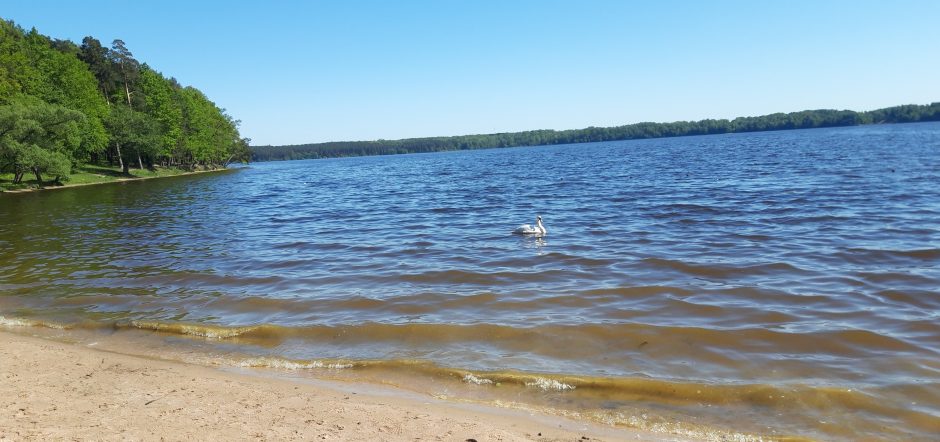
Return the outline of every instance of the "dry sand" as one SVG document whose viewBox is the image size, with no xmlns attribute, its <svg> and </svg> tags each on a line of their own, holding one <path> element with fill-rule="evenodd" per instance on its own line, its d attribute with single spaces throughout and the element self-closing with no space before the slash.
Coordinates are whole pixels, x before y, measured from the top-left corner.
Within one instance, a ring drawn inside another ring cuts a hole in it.
<svg viewBox="0 0 940 442">
<path fill-rule="evenodd" d="M 304 382 L 268 376 L 236 373 L 206 367 L 113 353 L 82 346 L 0 331 L 0 441 L 17 440 L 382 440 L 496 441 L 676 440 L 670 436 L 599 426 L 536 413 L 455 403 L 372 385 L 323 382 Z"/>
</svg>

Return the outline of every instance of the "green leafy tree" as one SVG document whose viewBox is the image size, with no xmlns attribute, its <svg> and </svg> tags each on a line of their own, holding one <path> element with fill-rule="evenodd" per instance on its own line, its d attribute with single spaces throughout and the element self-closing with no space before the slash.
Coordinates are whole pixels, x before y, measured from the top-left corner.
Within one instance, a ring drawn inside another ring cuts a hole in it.
<svg viewBox="0 0 940 442">
<path fill-rule="evenodd" d="M 183 141 L 183 106 L 178 91 L 178 86 L 144 64 L 140 71 L 140 90 L 145 98 L 147 114 L 151 116 L 157 125 L 159 138 L 156 156 L 165 162 L 169 164 Z"/>
<path fill-rule="evenodd" d="M 71 161 L 64 153 L 44 149 L 36 145 L 28 145 L 22 150 L 21 161 L 26 168 L 34 173 L 37 183 L 41 187 L 43 184 L 43 175 L 49 175 L 54 176 L 54 183 L 59 184 L 63 181 L 67 181 L 71 172 Z"/>
<path fill-rule="evenodd" d="M 44 174 L 54 176 L 56 182 L 68 179 L 74 154 L 79 148 L 81 141 L 81 127 L 85 119 L 82 113 L 57 105 L 47 103 L 35 97 L 16 96 L 8 104 L 0 106 L 0 170 L 14 174 L 14 183 L 19 183 L 26 172 L 32 172 L 35 176 L 38 184 L 42 186 Z"/>
<path fill-rule="evenodd" d="M 122 104 L 117 104 L 112 107 L 112 111 L 107 122 L 108 129 L 111 133 L 111 139 L 116 148 L 120 166 L 125 174 L 129 173 L 130 159 L 136 157 L 137 162 L 140 169 L 144 169 L 142 157 L 154 158 L 159 141 L 159 133 L 156 123 L 149 115 L 134 110 Z"/>
<path fill-rule="evenodd" d="M 18 183 L 24 174 L 32 172 L 41 183 L 43 174 L 65 180 L 72 165 L 82 162 L 98 162 L 103 152 L 111 164 L 117 163 L 126 174 L 132 162 L 141 168 L 157 164 L 212 168 L 249 158 L 248 140 L 240 137 L 237 129 L 238 123 L 212 102 L 198 89 L 182 86 L 136 60 L 123 41 L 116 38 L 109 49 L 93 37 L 84 37 L 80 46 L 70 41 L 50 39 L 34 29 L 26 31 L 11 21 L 0 20 L 0 102 L 4 127 L 0 148 L 0 169 L 13 172 Z M 54 124 L 50 115 L 63 117 L 61 124 Z"/>
<path fill-rule="evenodd" d="M 78 48 L 69 42 L 53 41 L 34 30 L 26 32 L 9 22 L 0 20 L 0 102 L 6 101 L 19 94 L 34 96 L 46 102 L 63 106 L 79 111 L 86 116 L 81 128 L 81 151 L 76 153 L 76 157 L 84 157 L 94 152 L 98 152 L 106 146 L 108 136 L 101 121 L 107 114 L 107 105 L 95 86 L 95 80 L 85 65 L 77 58 Z"/>
<path fill-rule="evenodd" d="M 182 90 L 184 117 L 184 142 L 185 154 L 189 160 L 189 167 L 194 168 L 198 165 L 208 168 L 213 167 L 222 167 L 237 157 L 241 157 L 239 150 L 244 142 L 240 137 L 237 128 L 238 123 L 222 111 L 202 93 L 198 89 L 187 87 Z"/>
<path fill-rule="evenodd" d="M 140 68 L 140 64 L 133 56 L 131 52 L 127 49 L 123 40 L 115 39 L 112 43 L 112 47 L 109 53 L 113 64 L 116 68 L 120 78 L 127 105 L 133 109 L 137 107 L 132 97 L 135 85 L 139 78 Z"/>
<path fill-rule="evenodd" d="M 107 103 L 110 104 L 110 96 L 117 90 L 118 78 L 116 70 L 113 64 L 109 49 L 101 45 L 100 41 L 90 36 L 86 36 L 82 41 L 78 57 L 81 61 L 85 63 L 90 71 L 95 77 L 97 81 L 99 90 L 104 97 Z"/>
</svg>

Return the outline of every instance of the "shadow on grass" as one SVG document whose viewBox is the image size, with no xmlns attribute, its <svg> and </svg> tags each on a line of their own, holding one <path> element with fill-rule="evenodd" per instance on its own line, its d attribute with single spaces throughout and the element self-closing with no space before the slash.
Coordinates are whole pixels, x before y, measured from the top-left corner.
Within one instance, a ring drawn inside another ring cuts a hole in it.
<svg viewBox="0 0 940 442">
<path fill-rule="evenodd" d="M 7 191 L 11 191 L 27 189 L 31 187 L 28 183 L 20 182 L 22 183 L 13 184 L 11 180 L 0 180 L 0 192 Z"/>
<path fill-rule="evenodd" d="M 84 165 L 77 168 L 75 170 L 85 173 L 92 174 L 115 177 L 116 178 L 140 178 L 136 176 L 131 174 L 124 174 L 121 170 L 107 167 L 88 165 Z"/>
</svg>

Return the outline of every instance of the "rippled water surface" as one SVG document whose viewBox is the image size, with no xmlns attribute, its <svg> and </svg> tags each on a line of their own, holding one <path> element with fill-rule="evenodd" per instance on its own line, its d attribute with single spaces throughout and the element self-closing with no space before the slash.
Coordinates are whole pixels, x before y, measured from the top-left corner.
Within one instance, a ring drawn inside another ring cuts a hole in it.
<svg viewBox="0 0 940 442">
<path fill-rule="evenodd" d="M 188 346 L 250 366 L 299 368 L 348 367 L 347 373 L 459 380 L 461 394 L 534 402 L 619 424 L 672 429 L 709 428 L 760 436 L 788 435 L 827 439 L 932 439 L 940 428 L 940 123 L 922 123 L 411 155 L 267 163 L 216 174 L 0 196 L 0 324 L 42 324 L 129 334 L 153 331 L 172 347 Z M 516 225 L 533 222 L 539 213 L 550 233 L 541 239 L 510 235 Z"/>
</svg>

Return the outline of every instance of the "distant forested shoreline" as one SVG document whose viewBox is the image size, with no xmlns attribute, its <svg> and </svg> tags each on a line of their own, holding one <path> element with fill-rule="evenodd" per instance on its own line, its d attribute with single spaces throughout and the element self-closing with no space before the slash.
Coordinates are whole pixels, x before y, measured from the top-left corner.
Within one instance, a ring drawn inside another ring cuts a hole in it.
<svg viewBox="0 0 940 442">
<path fill-rule="evenodd" d="M 669 123 L 656 123 L 646 122 L 614 127 L 592 127 L 570 130 L 539 130 L 509 133 L 418 138 L 393 140 L 333 142 L 278 146 L 252 146 L 252 161 L 269 161 L 415 153 L 543 145 L 565 144 L 698 135 L 847 126 L 874 124 L 940 121 L 940 101 L 927 105 L 904 105 L 863 112 L 844 110 L 810 110 L 788 113 L 776 113 L 762 116 L 728 119 L 707 119 L 699 121 L 681 121 Z"/>
<path fill-rule="evenodd" d="M 68 181 L 73 173 L 82 173 L 94 177 L 104 177 L 108 174 L 131 177 L 130 168 L 138 169 L 148 176 L 164 176 L 156 168 L 184 171 L 220 168 L 232 162 L 249 160 L 249 140 L 240 137 L 238 123 L 196 88 L 183 85 L 135 59 L 122 40 L 114 40 L 109 48 L 93 37 L 85 37 L 80 44 L 48 37 L 33 29 L 27 31 L 13 22 L 0 19 L 0 188 L 14 189 Z"/>
</svg>

